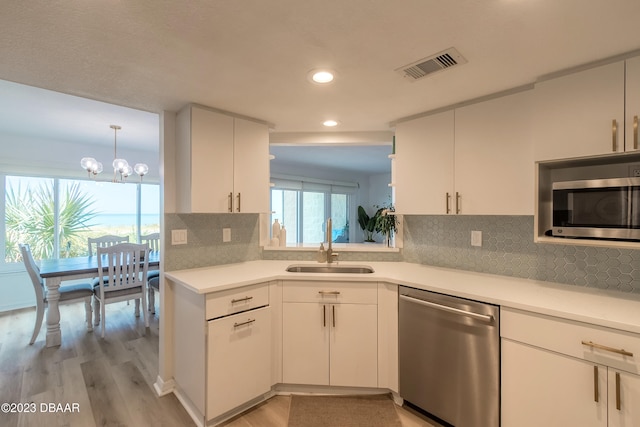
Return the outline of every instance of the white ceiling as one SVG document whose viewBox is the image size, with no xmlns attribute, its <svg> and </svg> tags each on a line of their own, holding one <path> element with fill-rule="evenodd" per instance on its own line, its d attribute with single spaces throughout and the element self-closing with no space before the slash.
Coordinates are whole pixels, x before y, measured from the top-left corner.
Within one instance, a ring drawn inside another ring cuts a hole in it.
<svg viewBox="0 0 640 427">
<path fill-rule="evenodd" d="M 204 0 L 70 1 L 31 0 L 4 2 L 0 10 L 0 79 L 154 113 L 175 111 L 191 101 L 274 123 L 276 132 L 322 132 L 321 121 L 331 117 L 341 121 L 340 131 L 388 131 L 390 121 L 534 82 L 541 75 L 640 49 L 640 0 L 587 1 L 583 0 L 327 0 L 316 2 L 293 0 Z M 149 130 L 149 123 L 158 117 L 75 98 L 63 100 L 55 94 L 41 94 L 0 81 L 0 132 L 33 132 L 66 139 L 112 143 L 110 124 L 116 122 L 124 128 L 118 139 L 126 145 L 131 134 L 140 133 L 129 143 L 157 145 L 157 129 Z M 455 47 L 469 62 L 411 84 L 393 70 L 450 47 Z M 334 84 L 323 87 L 307 82 L 307 72 L 316 67 L 331 67 L 338 73 Z M 150 139 L 143 134 L 156 131 Z"/>
</svg>

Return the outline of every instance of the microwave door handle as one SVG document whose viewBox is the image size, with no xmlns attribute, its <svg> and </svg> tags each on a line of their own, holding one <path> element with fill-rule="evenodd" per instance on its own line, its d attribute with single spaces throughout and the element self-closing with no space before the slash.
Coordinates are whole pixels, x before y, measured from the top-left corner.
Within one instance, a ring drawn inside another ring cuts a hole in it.
<svg viewBox="0 0 640 427">
<path fill-rule="evenodd" d="M 627 191 L 627 228 L 629 229 L 633 228 L 633 220 L 632 216 L 633 212 L 632 213 L 633 203 L 633 188 L 635 187 L 629 186 L 628 190 Z"/>
</svg>

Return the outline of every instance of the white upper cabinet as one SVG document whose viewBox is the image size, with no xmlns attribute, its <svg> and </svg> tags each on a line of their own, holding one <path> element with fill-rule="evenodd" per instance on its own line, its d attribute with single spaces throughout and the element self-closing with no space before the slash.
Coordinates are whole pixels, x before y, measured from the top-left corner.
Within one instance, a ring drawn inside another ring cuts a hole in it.
<svg viewBox="0 0 640 427">
<path fill-rule="evenodd" d="M 397 124 L 396 131 L 396 211 L 406 214 L 475 214 L 498 215 L 533 215 L 534 197 L 534 171 L 531 126 L 532 92 L 526 91 Z"/>
<path fill-rule="evenodd" d="M 269 170 L 268 147 L 268 125 L 235 117 L 202 107 L 190 105 L 178 112 L 176 127 L 176 168 L 177 202 L 178 212 L 189 213 L 224 213 L 229 212 L 260 213 L 269 211 Z"/>
<path fill-rule="evenodd" d="M 396 129 L 395 190 L 396 197 L 395 202 L 397 212 L 404 214 L 447 214 L 447 205 L 451 209 L 451 200 L 453 184 L 454 150 L 454 114 L 452 110 L 397 124 Z"/>
<path fill-rule="evenodd" d="M 626 61 L 626 72 L 625 121 L 625 145 L 626 151 L 634 150 L 638 150 L 640 146 L 639 136 L 638 133 L 640 124 L 638 122 L 640 119 L 640 56 Z"/>
<path fill-rule="evenodd" d="M 534 122 L 534 132 L 535 160 L 562 159 L 625 152 L 625 62 L 621 61 L 538 83 L 535 87 Z"/>
<path fill-rule="evenodd" d="M 532 215 L 534 211 L 534 179 L 533 144 L 531 129 L 532 91 L 526 91 L 455 109 L 455 192 L 457 196 L 457 210 L 462 214 L 505 215 Z"/>
</svg>

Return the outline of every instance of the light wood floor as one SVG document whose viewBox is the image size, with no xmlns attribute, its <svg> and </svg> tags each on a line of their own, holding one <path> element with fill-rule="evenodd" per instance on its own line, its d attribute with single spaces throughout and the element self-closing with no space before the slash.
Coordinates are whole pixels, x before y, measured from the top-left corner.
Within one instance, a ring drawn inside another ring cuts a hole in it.
<svg viewBox="0 0 640 427">
<path fill-rule="evenodd" d="M 133 304 L 119 303 L 107 305 L 105 340 L 100 338 L 100 333 L 87 333 L 84 323 L 84 306 L 81 302 L 61 305 L 62 347 L 45 348 L 46 325 L 43 326 L 35 343 L 28 346 L 35 320 L 35 309 L 28 309 L 0 314 L 0 403 L 36 403 L 37 413 L 0 413 L 0 427 L 58 426 L 83 427 L 106 426 L 191 426 L 195 425 L 173 394 L 158 398 L 153 389 L 158 370 L 158 317 L 150 316 L 150 328 L 145 331 L 143 319 L 133 317 Z M 225 423 L 225 427 L 286 427 L 290 400 L 289 396 L 277 396 Z M 434 422 L 430 422 L 408 410 L 395 406 L 404 427 L 439 427 Z M 78 404 L 79 412 L 41 412 L 42 404 Z"/>
</svg>

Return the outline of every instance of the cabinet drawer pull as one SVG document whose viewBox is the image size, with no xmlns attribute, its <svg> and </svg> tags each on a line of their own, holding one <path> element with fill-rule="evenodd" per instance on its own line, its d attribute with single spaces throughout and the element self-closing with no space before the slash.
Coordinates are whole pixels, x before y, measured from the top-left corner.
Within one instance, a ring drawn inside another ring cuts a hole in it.
<svg viewBox="0 0 640 427">
<path fill-rule="evenodd" d="M 242 326 L 249 325 L 255 322 L 255 319 L 248 319 L 247 321 L 239 323 L 234 323 L 234 328 L 236 328 Z"/>
<path fill-rule="evenodd" d="M 322 295 L 339 295 L 340 293 L 340 291 L 326 291 L 322 290 L 318 292 L 318 293 Z"/>
<path fill-rule="evenodd" d="M 239 192 L 237 196 L 237 212 L 241 212 L 241 193 Z"/>
<path fill-rule="evenodd" d="M 598 374 L 598 366 L 594 366 L 594 400 L 595 402 L 599 402 L 599 393 Z"/>
<path fill-rule="evenodd" d="M 614 120 L 612 120 L 612 151 L 615 152 L 617 151 L 617 135 L 618 129 L 617 122 L 614 118 Z"/>
<path fill-rule="evenodd" d="M 626 356 L 633 357 L 633 353 L 626 351 L 623 349 L 618 349 L 611 347 L 595 343 L 591 341 L 584 341 L 583 339 L 582 343 L 583 345 L 602 350 L 622 355 Z"/>
<path fill-rule="evenodd" d="M 233 304 L 241 302 L 251 301 L 250 300 L 254 298 L 251 296 L 245 296 L 245 297 L 237 299 L 232 299 L 231 302 Z"/>
<path fill-rule="evenodd" d="M 233 212 L 233 194 L 231 191 L 228 196 L 228 212 Z"/>
<path fill-rule="evenodd" d="M 456 191 L 456 214 L 460 214 L 461 210 L 461 196 L 458 191 L 457 193 Z"/>
<path fill-rule="evenodd" d="M 637 150 L 638 148 L 638 116 L 636 115 L 633 120 L 633 148 Z"/>
<path fill-rule="evenodd" d="M 450 207 L 450 198 L 451 198 L 449 193 L 447 191 L 446 196 L 445 202 L 446 208 L 446 214 L 449 214 L 451 210 Z"/>
</svg>

